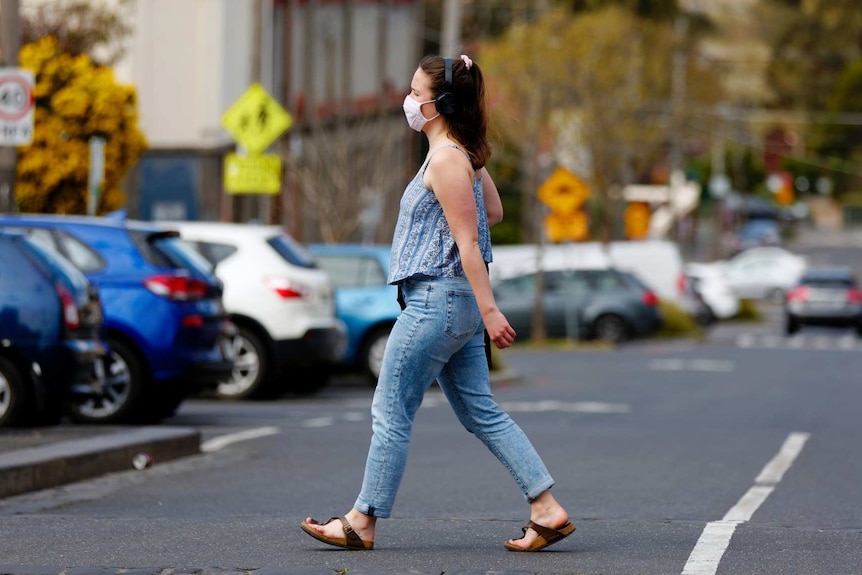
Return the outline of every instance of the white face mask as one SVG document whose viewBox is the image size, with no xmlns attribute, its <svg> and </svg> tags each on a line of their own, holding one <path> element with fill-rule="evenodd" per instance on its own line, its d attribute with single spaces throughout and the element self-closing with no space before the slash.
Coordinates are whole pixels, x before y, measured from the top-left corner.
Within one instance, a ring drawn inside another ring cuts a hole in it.
<svg viewBox="0 0 862 575">
<path fill-rule="evenodd" d="M 424 104 L 433 102 L 433 100 L 425 102 L 419 102 L 414 99 L 408 94 L 405 98 L 403 105 L 403 109 L 409 126 L 414 130 L 420 133 L 426 123 L 436 118 L 440 115 L 439 113 L 431 118 L 425 118 L 422 113 L 421 106 Z"/>
</svg>

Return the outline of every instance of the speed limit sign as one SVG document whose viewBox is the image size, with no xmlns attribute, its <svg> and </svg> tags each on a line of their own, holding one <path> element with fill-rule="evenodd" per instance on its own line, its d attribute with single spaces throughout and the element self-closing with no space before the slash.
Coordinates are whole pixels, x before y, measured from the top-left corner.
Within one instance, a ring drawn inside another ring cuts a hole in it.
<svg viewBox="0 0 862 575">
<path fill-rule="evenodd" d="M 18 68 L 0 68 L 0 146 L 17 146 L 31 144 L 33 137 L 33 117 L 34 103 L 33 94 L 34 76 L 32 72 Z"/>
</svg>

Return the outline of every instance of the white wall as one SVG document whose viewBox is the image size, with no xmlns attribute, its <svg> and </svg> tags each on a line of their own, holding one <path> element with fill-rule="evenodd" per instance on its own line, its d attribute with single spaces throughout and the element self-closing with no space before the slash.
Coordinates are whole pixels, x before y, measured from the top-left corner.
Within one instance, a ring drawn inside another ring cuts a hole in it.
<svg viewBox="0 0 862 575">
<path fill-rule="evenodd" d="M 151 149 L 213 149 L 231 145 L 233 141 L 220 124 L 221 115 L 249 86 L 256 75 L 253 59 L 256 44 L 264 41 L 255 35 L 256 3 L 252 0 L 129 0 L 125 15 L 131 27 L 124 58 L 113 67 L 119 82 L 132 84 L 137 88 L 140 123 Z M 356 2 L 353 9 L 353 42 L 348 62 L 343 62 L 344 22 L 343 3 L 319 1 L 314 25 L 308 30 L 305 15 L 308 2 L 287 3 L 296 9 L 290 36 L 292 60 L 287 68 L 293 97 L 310 96 L 316 105 L 335 106 L 342 101 L 342 75 L 349 65 L 351 78 L 350 96 L 355 99 L 374 100 L 380 88 L 377 35 L 387 34 L 384 77 L 388 87 L 406 93 L 418 59 L 416 52 L 415 19 L 421 8 L 419 0 L 401 0 L 392 3 Z M 22 10 L 48 3 L 54 0 L 22 0 Z M 388 10 L 388 31 L 379 30 L 380 10 Z M 273 44 L 272 65 L 282 67 L 282 52 Z M 303 67 L 307 61 L 311 63 L 312 76 L 308 87 Z M 117 6 L 119 0 L 90 0 L 91 2 Z M 296 116 L 297 100 L 284 104 Z M 280 99 L 279 85 L 269 89 L 273 96 Z M 284 25 L 269 21 L 270 26 Z"/>
<path fill-rule="evenodd" d="M 148 139 L 151 148 L 212 148 L 230 144 L 232 140 L 220 125 L 221 115 L 248 86 L 251 78 L 253 19 L 252 2 L 229 0 L 133 0 L 132 33 L 126 57 L 115 68 L 118 79 L 136 85 L 139 98 L 140 124 Z"/>
</svg>

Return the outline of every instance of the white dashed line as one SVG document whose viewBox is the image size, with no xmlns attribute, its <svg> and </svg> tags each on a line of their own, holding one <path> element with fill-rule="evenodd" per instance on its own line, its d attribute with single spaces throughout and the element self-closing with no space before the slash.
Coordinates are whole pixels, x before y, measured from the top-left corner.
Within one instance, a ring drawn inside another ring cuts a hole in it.
<svg viewBox="0 0 862 575">
<path fill-rule="evenodd" d="M 735 362 L 727 360 L 699 359 L 686 360 L 675 358 L 649 360 L 648 369 L 652 371 L 691 371 L 702 372 L 729 373 L 735 371 Z"/>
<path fill-rule="evenodd" d="M 862 351 L 862 340 L 852 335 L 845 335 L 839 337 L 821 334 L 798 334 L 791 336 L 787 336 L 772 334 L 757 334 L 748 333 L 738 335 L 735 339 L 736 347 L 748 349 L 754 348 L 777 349 L 788 349 L 793 350 L 808 349 L 820 351 Z"/>
<path fill-rule="evenodd" d="M 717 571 L 720 561 L 728 546 L 737 526 L 750 520 L 754 513 L 773 491 L 796 459 L 810 436 L 808 433 L 794 432 L 789 435 L 778 452 L 767 464 L 755 479 L 755 483 L 725 515 L 722 520 L 708 523 L 696 544 L 683 570 L 681 575 L 714 575 Z"/>
<path fill-rule="evenodd" d="M 272 426 L 268 426 L 220 436 L 209 440 L 201 444 L 201 451 L 206 452 L 210 452 L 217 451 L 231 444 L 239 442 L 276 434 L 280 432 L 279 428 Z"/>
<path fill-rule="evenodd" d="M 593 413 L 627 413 L 631 412 L 631 407 L 627 404 L 619 404 L 596 402 L 566 402 L 551 400 L 543 400 L 545 401 L 522 402 L 504 402 L 500 404 L 501 409 L 508 412 L 542 412 L 553 411 L 570 412 Z"/>
<path fill-rule="evenodd" d="M 321 417 L 308 419 L 302 421 L 302 427 L 313 428 L 326 427 L 335 424 L 335 418 L 328 416 Z"/>
</svg>

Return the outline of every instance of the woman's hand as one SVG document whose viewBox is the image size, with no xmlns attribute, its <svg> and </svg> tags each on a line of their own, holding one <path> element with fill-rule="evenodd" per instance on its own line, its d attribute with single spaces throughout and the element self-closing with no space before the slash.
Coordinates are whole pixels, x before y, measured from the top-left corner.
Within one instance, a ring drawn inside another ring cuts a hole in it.
<svg viewBox="0 0 862 575">
<path fill-rule="evenodd" d="M 504 349 L 512 345 L 516 336 L 516 332 L 511 326 L 505 316 L 497 309 L 483 315 L 483 321 L 491 339 L 498 349 Z"/>
</svg>

